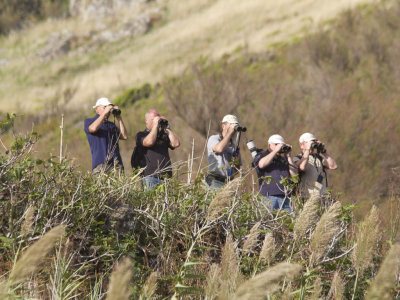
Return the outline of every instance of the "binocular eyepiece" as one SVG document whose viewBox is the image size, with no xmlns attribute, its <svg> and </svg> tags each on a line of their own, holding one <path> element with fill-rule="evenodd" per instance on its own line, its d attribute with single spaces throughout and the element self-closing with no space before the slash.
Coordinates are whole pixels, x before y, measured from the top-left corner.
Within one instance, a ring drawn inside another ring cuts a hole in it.
<svg viewBox="0 0 400 300">
<path fill-rule="evenodd" d="M 237 132 L 246 132 L 247 130 L 247 128 L 243 126 L 237 125 L 234 127 L 234 130 Z"/>
<path fill-rule="evenodd" d="M 121 115 L 121 110 L 119 109 L 113 108 L 112 107 L 110 111 L 113 115 L 117 116 Z"/>
<path fill-rule="evenodd" d="M 167 127 L 168 125 L 168 120 L 162 119 L 160 119 L 158 123 L 159 127 Z"/>
<path fill-rule="evenodd" d="M 279 152 L 280 153 L 281 153 L 285 154 L 290 152 L 292 148 L 289 146 L 285 144 L 281 147 L 281 148 Z"/>
<path fill-rule="evenodd" d="M 311 149 L 315 149 L 317 152 L 321 153 L 325 153 L 326 151 L 326 150 L 323 144 L 321 143 L 320 143 L 315 142 L 311 144 Z"/>
</svg>

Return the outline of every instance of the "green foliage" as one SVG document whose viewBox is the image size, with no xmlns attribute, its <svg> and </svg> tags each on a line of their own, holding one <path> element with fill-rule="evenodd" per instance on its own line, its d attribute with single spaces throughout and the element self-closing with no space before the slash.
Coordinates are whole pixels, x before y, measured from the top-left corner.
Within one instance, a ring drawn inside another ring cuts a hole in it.
<svg viewBox="0 0 400 300">
<path fill-rule="evenodd" d="M 152 90 L 152 88 L 150 84 L 146 83 L 142 87 L 138 88 L 132 88 L 127 90 L 120 95 L 114 99 L 113 103 L 116 105 L 123 107 L 131 106 L 132 105 L 136 102 L 142 99 L 147 99 L 151 96 Z"/>
</svg>

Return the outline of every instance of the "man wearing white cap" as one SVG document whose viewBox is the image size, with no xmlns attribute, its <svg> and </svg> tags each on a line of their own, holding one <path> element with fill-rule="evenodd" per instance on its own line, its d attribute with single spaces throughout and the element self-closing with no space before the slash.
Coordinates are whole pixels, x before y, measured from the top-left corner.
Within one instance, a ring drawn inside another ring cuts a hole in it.
<svg viewBox="0 0 400 300">
<path fill-rule="evenodd" d="M 84 121 L 84 129 L 90 146 L 92 157 L 92 168 L 96 174 L 102 171 L 109 171 L 114 164 L 120 165 L 123 169 L 123 165 L 119 149 L 118 140 L 127 140 L 127 132 L 118 106 L 114 106 L 108 98 L 99 98 L 94 107 L 96 114 L 93 118 L 89 118 Z M 119 129 L 113 122 L 107 121 L 111 113 L 115 116 L 119 124 Z"/>
<path fill-rule="evenodd" d="M 290 200 L 290 191 L 280 182 L 284 179 L 297 175 L 297 168 L 294 164 L 291 155 L 291 146 L 286 144 L 282 136 L 275 134 L 268 139 L 268 150 L 258 153 L 255 157 L 254 164 L 256 167 L 257 174 L 259 179 L 260 194 L 266 198 L 267 203 L 270 203 L 271 210 L 279 209 L 278 210 L 284 209 L 291 213 Z M 272 180 L 268 183 L 265 178 L 272 178 Z"/>
<path fill-rule="evenodd" d="M 224 115 L 221 124 L 222 130 L 221 134 L 214 135 L 210 136 L 207 143 L 208 157 L 208 174 L 206 181 L 210 187 L 215 188 L 222 187 L 226 182 L 232 178 L 240 167 L 241 163 L 241 157 L 239 151 L 237 154 L 232 138 L 235 132 L 235 127 L 240 124 L 238 118 L 234 115 Z"/>
<path fill-rule="evenodd" d="M 300 175 L 300 186 L 299 188 L 300 196 L 306 198 L 315 195 L 324 197 L 327 196 L 327 177 L 326 170 L 328 169 L 332 170 L 337 168 L 336 160 L 327 152 L 325 144 L 321 143 L 312 133 L 303 133 L 299 139 L 299 143 L 302 153 L 294 158 L 294 162 L 298 166 Z"/>
</svg>

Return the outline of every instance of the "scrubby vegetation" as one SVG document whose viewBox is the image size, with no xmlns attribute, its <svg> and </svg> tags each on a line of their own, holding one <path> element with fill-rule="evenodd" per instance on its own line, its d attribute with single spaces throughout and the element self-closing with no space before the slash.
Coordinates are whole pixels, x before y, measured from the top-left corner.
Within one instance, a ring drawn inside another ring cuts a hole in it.
<svg viewBox="0 0 400 300">
<path fill-rule="evenodd" d="M 33 159 L 30 152 L 35 143 L 41 142 L 35 133 L 22 137 L 16 136 L 13 145 L 3 145 L 10 150 L 0 156 L 1 263 L 2 279 L 0 291 L 4 298 L 77 299 L 195 299 L 319 299 L 363 299 L 365 294 L 371 299 L 392 299 L 400 289 L 395 279 L 399 269 L 398 246 L 395 242 L 397 233 L 384 242 L 379 219 L 379 209 L 374 206 L 364 220 L 356 226 L 353 221 L 354 206 L 344 206 L 339 198 L 322 205 L 315 197 L 304 202 L 293 197 L 294 213 L 270 211 L 256 193 L 245 193 L 241 185 L 247 178 L 245 173 L 218 191 L 209 190 L 202 175 L 186 171 L 185 166 L 178 166 L 178 172 L 188 177 L 184 183 L 175 176 L 152 192 L 142 192 L 139 175 L 125 176 L 117 172 L 99 177 L 78 170 L 71 161 L 51 157 L 45 160 Z M 3 128 L 11 130 L 14 115 L 10 115 Z M 383 257 L 390 248 L 389 254 L 377 275 Z M 397 228 L 398 218 L 391 226 Z M 396 196 L 393 201 L 400 201 Z"/>
<path fill-rule="evenodd" d="M 32 22 L 44 19 L 50 17 L 55 17 L 66 16 L 68 13 L 68 6 L 69 0 L 2 0 L 0 4 L 0 35 L 8 33 L 11 29 L 21 29 L 24 25 L 28 25 L 28 22 Z"/>
</svg>

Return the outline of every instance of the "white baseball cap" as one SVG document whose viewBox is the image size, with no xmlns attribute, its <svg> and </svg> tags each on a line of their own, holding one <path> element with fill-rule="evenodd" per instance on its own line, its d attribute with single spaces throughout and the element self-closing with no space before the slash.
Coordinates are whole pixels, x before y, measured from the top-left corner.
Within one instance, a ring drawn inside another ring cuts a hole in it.
<svg viewBox="0 0 400 300">
<path fill-rule="evenodd" d="M 234 115 L 228 114 L 229 115 L 225 115 L 222 120 L 222 123 L 239 124 L 239 122 L 238 118 Z"/>
<path fill-rule="evenodd" d="M 281 136 L 277 134 L 273 134 L 275 135 L 270 136 L 268 140 L 268 144 L 285 144 L 284 138 Z"/>
<path fill-rule="evenodd" d="M 300 136 L 299 141 L 300 143 L 312 141 L 317 139 L 316 138 L 313 134 L 309 133 L 305 133 Z"/>
<path fill-rule="evenodd" d="M 98 106 L 105 106 L 112 105 L 112 104 L 108 98 L 102 97 L 104 98 L 99 98 L 96 102 L 95 106 L 92 107 L 95 108 Z"/>
</svg>

